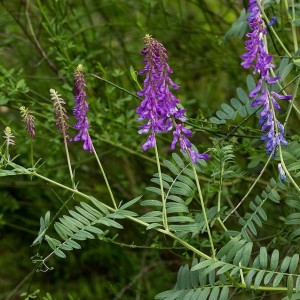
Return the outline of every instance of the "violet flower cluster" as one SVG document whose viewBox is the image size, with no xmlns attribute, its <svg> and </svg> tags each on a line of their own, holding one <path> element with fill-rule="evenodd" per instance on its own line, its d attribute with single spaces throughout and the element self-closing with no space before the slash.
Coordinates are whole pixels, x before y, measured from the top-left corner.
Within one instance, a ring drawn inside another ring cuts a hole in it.
<svg viewBox="0 0 300 300">
<path fill-rule="evenodd" d="M 268 53 L 265 41 L 267 33 L 259 6 L 256 0 L 249 0 L 248 15 L 247 20 L 249 24 L 250 32 L 245 35 L 249 38 L 245 43 L 246 53 L 241 56 L 243 60 L 241 65 L 245 68 L 253 68 L 253 73 L 259 75 L 259 79 L 255 88 L 250 92 L 249 97 L 254 99 L 251 105 L 252 107 L 260 106 L 263 108 L 260 115 L 259 125 L 262 125 L 261 130 L 268 132 L 260 138 L 265 142 L 266 153 L 269 154 L 274 151 L 273 156 L 275 156 L 277 152 L 279 144 L 287 145 L 287 142 L 284 137 L 284 126 L 276 119 L 275 112 L 281 109 L 276 99 L 285 100 L 291 100 L 293 96 L 287 95 L 282 95 L 274 91 L 270 91 L 272 86 L 278 82 L 280 78 L 279 76 L 271 77 L 270 70 L 276 67 L 272 62 L 272 56 Z"/>
<path fill-rule="evenodd" d="M 178 107 L 180 101 L 172 93 L 170 89 L 178 90 L 179 86 L 175 84 L 169 76 L 172 70 L 168 64 L 168 57 L 167 52 L 163 45 L 149 35 L 146 35 L 144 39 L 145 47 L 141 53 L 145 57 L 143 62 L 145 66 L 138 74 L 146 76 L 143 87 L 137 94 L 144 99 L 136 111 L 139 116 L 137 121 L 145 121 L 147 122 L 140 126 L 139 134 L 149 133 L 148 138 L 141 148 L 145 151 L 150 148 L 156 146 L 156 134 L 170 131 L 175 127 L 173 134 L 173 140 L 171 144 L 171 149 L 174 150 L 179 141 L 182 152 L 188 152 L 193 162 L 197 163 L 199 159 L 208 159 L 209 155 L 205 154 L 201 154 L 196 150 L 192 149 L 192 143 L 188 140 L 192 133 L 183 123 L 188 119 L 185 116 L 185 109 Z"/>
<path fill-rule="evenodd" d="M 75 118 L 78 122 L 72 126 L 78 131 L 77 135 L 73 139 L 73 141 L 83 141 L 83 149 L 93 152 L 93 147 L 91 139 L 88 132 L 89 126 L 89 122 L 87 116 L 87 112 L 89 109 L 88 103 L 86 101 L 86 92 L 87 86 L 83 74 L 83 67 L 80 63 L 77 68 L 74 74 L 74 85 L 75 101 L 75 105 L 73 110 L 73 114 Z"/>
</svg>

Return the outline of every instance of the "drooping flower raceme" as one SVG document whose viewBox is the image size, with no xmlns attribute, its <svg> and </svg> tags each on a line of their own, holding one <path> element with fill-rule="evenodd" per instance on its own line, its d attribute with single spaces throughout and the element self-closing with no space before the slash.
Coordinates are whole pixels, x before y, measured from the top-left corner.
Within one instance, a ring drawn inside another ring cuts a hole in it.
<svg viewBox="0 0 300 300">
<path fill-rule="evenodd" d="M 271 87 L 277 83 L 281 78 L 278 76 L 272 77 L 271 70 L 276 67 L 272 62 L 272 56 L 267 52 L 266 39 L 267 32 L 257 0 L 249 0 L 248 15 L 247 20 L 249 24 L 250 32 L 245 35 L 250 39 L 245 41 L 245 47 L 247 52 L 240 57 L 244 60 L 241 65 L 245 68 L 252 68 L 254 74 L 259 74 L 259 79 L 255 88 L 250 92 L 249 97 L 254 99 L 251 106 L 255 107 L 258 106 L 263 108 L 260 114 L 259 124 L 262 126 L 261 131 L 267 131 L 267 133 L 260 138 L 265 142 L 266 153 L 269 154 L 274 151 L 273 155 L 275 156 L 277 152 L 279 144 L 287 145 L 287 142 L 284 137 L 284 126 L 277 120 L 275 112 L 281 109 L 276 99 L 285 100 L 291 100 L 293 96 L 287 95 L 282 95 L 276 92 L 271 91 Z"/>
<path fill-rule="evenodd" d="M 88 132 L 89 126 L 89 122 L 87 116 L 87 112 L 89 109 L 88 103 L 86 101 L 86 92 L 87 86 L 83 74 L 83 67 L 80 63 L 77 68 L 74 74 L 74 85 L 75 101 L 75 105 L 73 110 L 73 114 L 75 118 L 78 122 L 74 124 L 74 128 L 78 130 L 77 135 L 73 139 L 73 141 L 83 141 L 83 149 L 93 152 L 93 147 L 91 139 Z"/>
<path fill-rule="evenodd" d="M 197 150 L 192 150 L 192 144 L 188 138 L 192 134 L 190 130 L 186 128 L 183 124 L 187 119 L 185 116 L 185 109 L 178 107 L 180 101 L 172 93 L 170 89 L 176 90 L 180 87 L 175 84 L 169 76 L 172 70 L 168 64 L 168 57 L 167 52 L 163 45 L 149 35 L 146 35 L 144 39 L 145 47 L 141 53 L 144 57 L 144 67 L 138 74 L 146 76 L 142 90 L 138 91 L 138 96 L 144 98 L 136 111 L 139 116 L 137 121 L 145 121 L 147 122 L 140 126 L 139 134 L 149 133 L 147 140 L 142 146 L 143 151 L 156 146 L 156 139 L 155 134 L 171 131 L 175 127 L 173 134 L 173 140 L 170 148 L 174 150 L 178 141 L 183 152 L 188 152 L 195 164 L 200 159 L 207 159 L 210 157 L 206 154 L 199 154 Z"/>
</svg>

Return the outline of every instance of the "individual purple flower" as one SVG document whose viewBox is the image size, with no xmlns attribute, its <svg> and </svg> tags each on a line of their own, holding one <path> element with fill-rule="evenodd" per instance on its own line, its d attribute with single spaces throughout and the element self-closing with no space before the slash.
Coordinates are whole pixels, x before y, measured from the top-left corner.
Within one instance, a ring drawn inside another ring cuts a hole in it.
<svg viewBox="0 0 300 300">
<path fill-rule="evenodd" d="M 73 141 L 83 141 L 83 149 L 93 152 L 93 147 L 91 139 L 88 132 L 89 126 L 89 122 L 87 116 L 87 112 L 89 109 L 88 103 L 86 101 L 86 92 L 87 86 L 83 74 L 83 67 L 80 63 L 77 68 L 74 74 L 74 85 L 75 101 L 75 105 L 73 110 L 73 114 L 75 118 L 78 122 L 72 126 L 78 131 L 77 135 L 73 139 Z"/>
<path fill-rule="evenodd" d="M 273 152 L 273 156 L 275 156 L 278 150 L 279 144 L 288 145 L 284 137 L 284 127 L 276 118 L 275 111 L 280 110 L 280 106 L 275 99 L 286 100 L 291 100 L 293 96 L 287 95 L 281 95 L 275 91 L 271 91 L 270 87 L 276 84 L 280 80 L 279 76 L 272 77 L 270 70 L 276 67 L 272 62 L 272 56 L 268 53 L 265 41 L 267 32 L 261 13 L 259 6 L 256 0 L 249 0 L 248 15 L 247 20 L 249 24 L 250 32 L 245 35 L 250 39 L 245 41 L 245 47 L 247 52 L 241 56 L 243 62 L 240 64 L 245 68 L 252 68 L 254 74 L 258 74 L 260 77 L 255 88 L 249 93 L 249 97 L 253 98 L 252 107 L 262 107 L 259 123 L 262 126 L 261 131 L 269 131 L 261 137 L 261 140 L 265 141 L 266 153 L 269 154 Z"/>
<path fill-rule="evenodd" d="M 145 57 L 143 62 L 145 66 L 138 74 L 146 76 L 142 90 L 138 91 L 138 96 L 144 98 L 136 111 L 139 116 L 137 121 L 146 121 L 139 129 L 139 134 L 149 133 L 148 138 L 141 148 L 145 151 L 150 148 L 156 146 L 156 134 L 171 131 L 175 127 L 173 134 L 173 141 L 170 148 L 174 150 L 178 140 L 182 151 L 189 153 L 194 163 L 201 159 L 207 159 L 208 155 L 199 154 L 196 150 L 191 149 L 192 145 L 188 138 L 191 134 L 191 131 L 185 128 L 183 124 L 187 119 L 185 116 L 185 109 L 179 108 L 180 101 L 172 94 L 171 89 L 176 90 L 180 87 L 175 84 L 169 76 L 173 72 L 168 63 L 168 57 L 167 52 L 163 45 L 149 35 L 146 35 L 144 39 L 145 47 L 141 53 Z"/>
<path fill-rule="evenodd" d="M 181 150 L 184 152 L 188 152 L 188 153 L 192 160 L 195 164 L 197 163 L 199 159 L 203 159 L 205 160 L 209 159 L 209 155 L 207 154 L 202 154 L 198 153 L 198 151 L 192 149 L 193 144 L 189 141 L 188 136 L 191 136 L 192 132 L 188 129 L 183 126 L 183 124 L 177 124 L 175 125 L 175 129 L 173 132 L 173 140 L 171 146 L 171 150 L 175 149 L 177 143 L 179 142 Z"/>
<path fill-rule="evenodd" d="M 282 167 L 281 163 L 278 163 L 278 168 L 280 181 L 286 182 L 287 180 L 286 174 Z"/>
<path fill-rule="evenodd" d="M 269 24 L 267 25 L 270 26 L 274 25 L 277 21 L 277 17 L 275 16 L 273 16 L 270 20 Z"/>
</svg>

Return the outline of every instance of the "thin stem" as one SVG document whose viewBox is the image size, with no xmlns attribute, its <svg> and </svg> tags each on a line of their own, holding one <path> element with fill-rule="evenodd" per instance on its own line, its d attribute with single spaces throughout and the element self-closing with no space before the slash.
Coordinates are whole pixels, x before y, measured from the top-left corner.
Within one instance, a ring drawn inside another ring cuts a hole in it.
<svg viewBox="0 0 300 300">
<path fill-rule="evenodd" d="M 206 210 L 202 193 L 200 184 L 197 173 L 195 167 L 193 163 L 191 163 L 193 172 L 194 174 L 198 192 L 200 200 L 202 210 L 208 235 L 211 248 L 212 256 L 213 259 L 215 259 L 215 249 L 211 233 L 207 217 Z"/>
<path fill-rule="evenodd" d="M 280 38 L 277 34 L 273 26 L 269 26 L 269 28 L 272 32 L 275 37 L 280 45 L 281 45 L 282 49 L 284 50 L 288 57 L 292 59 L 293 57 L 288 50 L 284 45 Z M 257 4 L 258 5 L 263 16 L 267 24 L 271 23 L 270 22 L 270 21 L 266 15 L 262 6 L 259 0 L 256 0 Z"/>
<path fill-rule="evenodd" d="M 97 139 L 111 145 L 115 147 L 126 151 L 131 154 L 138 156 L 144 159 L 145 160 L 149 161 L 153 163 L 155 163 L 157 162 L 153 159 L 147 156 L 132 149 L 127 147 L 120 144 L 115 143 L 113 140 L 109 140 L 102 137 L 98 137 L 97 135 Z"/>
<path fill-rule="evenodd" d="M 286 292 L 288 290 L 287 287 L 277 287 L 263 286 L 259 286 L 251 285 L 248 287 L 247 288 L 246 284 L 238 284 L 235 286 L 244 289 L 248 288 L 250 289 L 262 291 L 266 291 L 281 292 Z M 293 289 L 294 293 L 296 290 L 294 287 Z"/>
<path fill-rule="evenodd" d="M 113 203 L 114 208 L 117 209 L 117 205 L 113 194 L 108 180 L 105 172 L 102 165 L 100 160 L 95 149 L 93 143 L 92 145 L 93 153 L 94 153 L 96 160 L 100 169 L 108 190 L 112 201 Z"/>
<path fill-rule="evenodd" d="M 219 182 L 218 197 L 217 195 L 218 199 L 218 203 L 217 206 L 218 212 L 219 214 L 221 207 L 221 202 L 222 188 L 222 184 L 223 178 L 222 178 L 224 170 L 224 166 L 221 162 L 220 167 L 220 178 Z"/>
<path fill-rule="evenodd" d="M 141 98 L 135 94 L 123 88 L 108 80 L 94 74 L 91 74 L 91 76 L 92 76 L 111 85 L 120 90 L 140 100 L 141 100 Z"/>
<path fill-rule="evenodd" d="M 157 145 L 155 145 L 155 153 L 157 166 L 159 177 L 161 191 L 162 203 L 163 207 L 162 208 L 163 221 L 163 225 L 166 231 L 169 231 L 168 224 L 167 216 L 166 203 L 166 199 L 163 187 L 162 175 L 161 170 L 160 162 L 158 152 Z"/>
<path fill-rule="evenodd" d="M 286 174 L 286 175 L 297 190 L 299 193 L 300 191 L 300 189 L 298 185 L 294 180 L 287 168 L 284 161 L 283 156 L 282 150 L 281 148 L 281 144 L 279 144 L 279 153 L 282 167 Z"/>
<path fill-rule="evenodd" d="M 17 292 L 25 283 L 27 281 L 35 274 L 36 268 L 35 268 L 29 272 L 19 283 L 6 297 L 5 300 L 9 300 L 14 296 L 18 297 L 20 295 L 15 295 Z M 28 296 L 28 292 L 27 295 L 25 296 Z"/>
<path fill-rule="evenodd" d="M 271 159 L 273 155 L 274 149 L 273 151 L 269 156 L 267 161 L 261 171 L 259 175 L 253 183 L 245 195 L 233 210 L 224 218 L 223 222 L 225 223 L 226 221 L 239 207 L 248 196 L 251 192 L 256 184 L 259 180 L 263 174 Z"/>
<path fill-rule="evenodd" d="M 34 167 L 33 152 L 33 140 L 34 139 L 30 138 L 30 157 L 32 169 Z"/>
<path fill-rule="evenodd" d="M 286 88 L 296 79 L 297 79 L 295 90 L 295 92 L 293 94 L 293 100 L 291 101 L 291 105 L 297 113 L 297 116 L 299 120 L 300 111 L 296 106 L 294 102 L 298 87 L 299 83 L 300 74 L 295 77 L 297 78 L 295 78 L 283 88 L 280 82 L 278 81 L 277 80 L 277 84 L 280 89 L 284 95 L 288 95 L 287 94 L 285 91 Z M 270 71 L 273 77 L 277 77 L 276 76 L 273 69 L 271 67 Z M 288 115 L 289 114 L 290 114 L 291 107 L 289 107 Z M 286 119 L 287 121 L 287 118 Z"/>
<path fill-rule="evenodd" d="M 288 121 L 291 111 L 294 106 L 294 103 L 297 93 L 300 81 L 300 76 L 296 82 L 295 89 L 293 93 L 293 97 L 289 106 L 287 114 L 283 125 L 284 127 L 284 129 Z"/>
<path fill-rule="evenodd" d="M 7 140 L 6 145 L 6 147 L 7 161 L 10 161 L 9 147 L 9 143 Z"/>
<path fill-rule="evenodd" d="M 224 223 L 223 222 L 219 216 L 217 219 L 217 220 L 224 231 L 227 232 L 228 230 Z"/>
<path fill-rule="evenodd" d="M 72 169 L 70 157 L 67 143 L 67 139 L 66 134 L 64 128 L 62 129 L 63 131 L 64 145 L 65 149 L 66 157 L 68 165 L 69 172 L 73 188 L 76 189 L 76 187 L 74 179 L 74 175 L 72 171 Z"/>
<path fill-rule="evenodd" d="M 293 21 L 295 20 L 295 7 L 294 0 L 292 0 L 292 17 L 291 24 L 293 40 L 294 44 L 294 47 L 295 53 L 298 49 L 298 45 L 297 36 L 296 27 Z"/>
<path fill-rule="evenodd" d="M 27 0 L 26 3 L 26 7 L 25 14 L 29 29 L 35 43 L 35 45 L 39 51 L 50 67 L 57 75 L 58 71 L 56 67 L 53 63 L 49 58 L 48 56 L 41 45 L 34 31 L 31 20 L 29 16 L 29 8 L 30 0 Z"/>
<path fill-rule="evenodd" d="M 282 167 L 286 173 L 286 174 L 292 183 L 299 192 L 300 192 L 300 188 L 299 187 L 290 174 L 287 168 L 286 167 L 283 157 L 281 146 L 281 143 L 279 143 L 278 147 L 281 163 Z M 270 101 L 270 105 L 272 110 L 273 116 L 275 127 L 276 136 L 279 132 L 276 120 L 275 111 L 272 101 Z"/>
<path fill-rule="evenodd" d="M 298 45 L 297 36 L 296 27 L 293 22 L 295 19 L 295 9 L 294 0 L 291 0 L 292 14 L 292 16 L 290 15 L 289 10 L 288 1 L 286 0 L 284 1 L 285 5 L 286 11 L 289 21 L 291 25 L 293 41 L 294 45 L 294 51 L 296 52 L 298 49 Z"/>
<path fill-rule="evenodd" d="M 245 283 L 244 275 L 242 267 L 241 262 L 239 262 L 240 272 L 240 273 L 242 284 L 246 284 Z"/>
<path fill-rule="evenodd" d="M 71 162 L 69 152 L 67 143 L 68 137 L 66 130 L 68 128 L 64 115 L 64 110 L 61 102 L 60 101 L 59 96 L 54 90 L 53 95 L 54 98 L 55 96 L 56 102 L 59 108 L 59 112 L 61 123 L 61 130 L 63 135 L 65 152 L 70 176 L 73 188 L 76 189 L 74 178 L 72 170 Z"/>
</svg>

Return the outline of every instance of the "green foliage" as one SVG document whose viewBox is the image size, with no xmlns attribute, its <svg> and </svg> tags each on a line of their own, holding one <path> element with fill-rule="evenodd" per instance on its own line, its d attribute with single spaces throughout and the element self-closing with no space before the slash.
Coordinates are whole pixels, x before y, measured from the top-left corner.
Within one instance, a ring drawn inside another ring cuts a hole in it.
<svg viewBox="0 0 300 300">
<path fill-rule="evenodd" d="M 165 160 L 163 163 L 170 172 L 170 174 L 162 173 L 162 183 L 164 190 L 164 196 L 166 199 L 166 206 L 167 218 L 169 225 L 169 229 L 180 236 L 189 233 L 196 234 L 200 232 L 203 226 L 201 223 L 202 216 L 198 215 L 197 221 L 193 218 L 188 206 L 195 196 L 196 189 L 195 178 L 189 160 L 183 160 L 177 153 L 172 153 L 173 161 Z M 146 229 L 152 229 L 157 227 L 161 228 L 163 227 L 162 202 L 158 200 L 149 199 L 141 201 L 141 205 L 152 208 L 152 210 L 141 216 L 139 219 L 150 224 Z M 155 186 L 146 187 L 146 190 L 161 196 L 161 189 Z M 157 172 L 150 181 L 160 186 L 159 174 Z M 197 169 L 204 167 L 206 163 L 202 160 L 201 166 L 197 166 Z"/>
<path fill-rule="evenodd" d="M 272 91 L 291 93 L 296 97 L 294 103 L 281 101 L 279 119 L 284 121 L 288 146 L 278 150 L 277 158 L 267 161 L 260 138 L 263 133 L 256 129 L 259 109 L 253 108 L 248 94 L 256 85 L 258 74 L 251 76 L 247 70 L 241 70 L 239 56 L 244 52 L 242 40 L 248 28 L 247 15 L 243 1 L 155 1 L 94 1 L 13 1 L 1 1 L 2 42 L 0 48 L 0 116 L 1 130 L 9 126 L 15 137 L 16 146 L 10 146 L 2 139 L 0 151 L 0 184 L 1 202 L 0 213 L 1 245 L 0 270 L 1 286 L 0 299 L 24 298 L 59 299 L 173 299 L 241 300 L 271 297 L 275 299 L 300 299 L 299 253 L 300 223 L 300 200 L 299 177 L 300 173 L 299 112 L 297 101 L 299 55 L 294 25 L 298 27 L 299 5 L 276 0 L 263 1 L 266 17 L 278 16 L 276 23 L 268 27 L 268 50 L 278 68 L 273 70 L 280 79 L 279 84 L 272 85 Z M 201 160 L 193 169 L 188 156 L 169 152 L 171 134 L 158 135 L 159 163 L 155 161 L 153 151 L 143 152 L 139 148 L 145 136 L 137 134 L 136 108 L 141 101 L 135 92 L 141 89 L 142 50 L 144 33 L 150 33 L 167 47 L 174 81 L 182 87 L 176 94 L 186 109 L 191 129 L 199 129 L 192 138 L 196 146 L 211 157 L 207 163 Z M 64 147 L 61 135 L 57 130 L 49 93 L 50 88 L 58 90 L 66 102 L 70 137 L 73 137 L 73 72 L 78 64 L 83 64 L 88 87 L 87 96 L 91 137 L 106 175 L 96 169 L 99 160 L 70 141 Z M 20 105 L 28 106 L 35 116 L 36 139 L 28 137 L 19 114 Z M 286 183 L 278 182 L 277 164 L 280 159 L 287 177 Z M 111 205 L 109 183 L 117 205 Z M 70 167 L 74 181 L 67 175 Z M 63 150 L 68 146 L 67 160 Z M 173 275 L 178 266 L 177 280 Z M 36 274 L 35 270 L 48 272 Z"/>
<path fill-rule="evenodd" d="M 163 299 L 167 300 L 178 299 L 208 299 L 215 300 L 219 299 L 224 300 L 229 299 L 229 289 L 232 285 L 227 285 L 223 282 L 221 283 L 216 276 L 216 272 L 215 269 L 217 268 L 216 263 L 210 261 L 202 260 L 198 263 L 198 259 L 193 259 L 191 270 L 188 265 L 181 266 L 178 272 L 176 285 L 175 285 L 174 289 L 166 291 L 156 295 L 155 299 Z M 219 283 L 222 286 L 218 286 Z"/>
<path fill-rule="evenodd" d="M 80 206 L 75 206 L 75 210 L 69 210 L 68 215 L 64 215 L 59 218 L 59 222 L 55 222 L 54 225 L 55 230 L 62 240 L 62 242 L 47 235 L 44 237 L 53 251 L 54 254 L 62 258 L 66 257 L 64 251 L 70 251 L 81 248 L 77 241 L 83 241 L 87 239 L 94 239 L 95 235 L 100 236 L 104 234 L 103 230 L 96 226 L 100 225 L 108 227 L 113 227 L 119 229 L 123 229 L 122 225 L 115 221 L 115 219 L 122 219 L 127 215 L 136 215 L 127 212 L 121 208 L 112 214 L 95 198 L 91 197 L 91 200 L 95 207 L 81 201 Z M 42 225 L 40 230 L 42 232 Z"/>
<path fill-rule="evenodd" d="M 251 213 L 246 213 L 245 216 L 240 218 L 239 223 L 243 226 L 241 230 L 241 235 L 242 233 L 243 238 L 250 241 L 249 232 L 256 237 L 258 233 L 256 227 L 263 227 L 263 221 L 267 221 L 267 214 L 263 206 L 267 200 L 271 200 L 273 203 L 277 204 L 280 202 L 281 198 L 277 191 L 278 190 L 284 190 L 286 189 L 284 184 L 280 182 L 276 182 L 273 178 L 270 181 L 270 185 L 267 185 L 265 189 L 260 196 L 256 195 L 254 202 L 250 200 L 249 207 L 253 212 Z"/>
<path fill-rule="evenodd" d="M 257 109 L 252 107 L 251 106 L 251 101 L 247 93 L 240 87 L 235 90 L 239 98 L 233 98 L 230 100 L 231 106 L 225 103 L 221 105 L 222 110 L 218 110 L 215 117 L 210 118 L 210 122 L 214 124 L 227 124 L 227 120 L 235 120 L 238 116 L 245 118 L 254 114 Z M 255 83 L 253 77 L 250 75 L 248 75 L 247 80 L 247 84 L 249 92 L 255 87 Z"/>
</svg>

